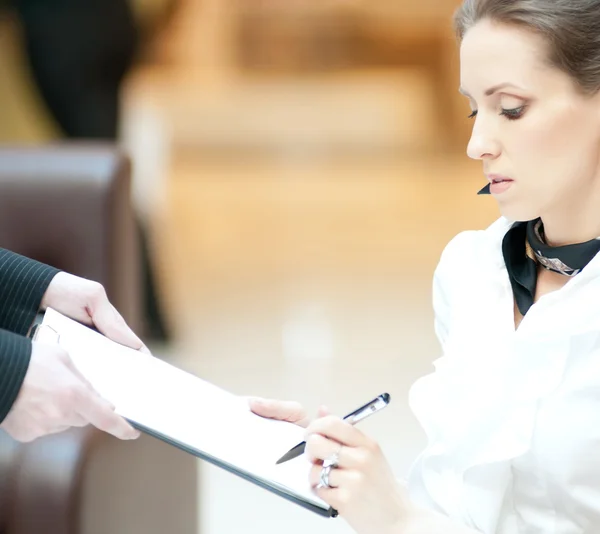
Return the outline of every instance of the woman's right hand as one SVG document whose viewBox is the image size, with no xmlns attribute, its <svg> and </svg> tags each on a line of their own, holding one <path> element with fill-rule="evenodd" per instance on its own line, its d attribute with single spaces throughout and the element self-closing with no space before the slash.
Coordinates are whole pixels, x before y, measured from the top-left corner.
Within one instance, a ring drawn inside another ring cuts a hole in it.
<svg viewBox="0 0 600 534">
<path fill-rule="evenodd" d="M 256 414 L 266 418 L 290 422 L 296 424 L 305 428 L 309 425 L 311 421 L 302 405 L 297 402 L 252 397 L 248 399 L 250 409 Z M 317 417 L 323 417 L 329 415 L 329 410 L 323 406 L 319 408 Z"/>
</svg>

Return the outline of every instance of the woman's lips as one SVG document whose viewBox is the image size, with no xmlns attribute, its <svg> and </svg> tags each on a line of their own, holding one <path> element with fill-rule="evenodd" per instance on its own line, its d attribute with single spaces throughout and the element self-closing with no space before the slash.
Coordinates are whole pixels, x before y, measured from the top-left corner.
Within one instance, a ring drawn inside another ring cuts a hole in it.
<svg viewBox="0 0 600 534">
<path fill-rule="evenodd" d="M 490 184 L 490 191 L 493 195 L 497 195 L 505 192 L 510 188 L 514 181 L 507 177 L 500 175 L 488 174 L 487 177 Z"/>
</svg>

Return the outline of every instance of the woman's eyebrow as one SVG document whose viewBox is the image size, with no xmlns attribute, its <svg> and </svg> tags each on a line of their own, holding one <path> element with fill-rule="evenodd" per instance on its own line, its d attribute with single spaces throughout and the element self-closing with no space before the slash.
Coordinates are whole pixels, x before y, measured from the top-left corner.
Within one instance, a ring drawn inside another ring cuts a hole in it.
<svg viewBox="0 0 600 534">
<path fill-rule="evenodd" d="M 509 87 L 515 88 L 520 90 L 524 90 L 522 88 L 516 85 L 511 83 L 506 82 L 494 86 L 490 88 L 485 91 L 485 96 L 490 96 L 502 89 Z M 460 93 L 466 96 L 471 97 L 471 95 L 464 89 L 460 86 L 459 91 Z"/>
</svg>

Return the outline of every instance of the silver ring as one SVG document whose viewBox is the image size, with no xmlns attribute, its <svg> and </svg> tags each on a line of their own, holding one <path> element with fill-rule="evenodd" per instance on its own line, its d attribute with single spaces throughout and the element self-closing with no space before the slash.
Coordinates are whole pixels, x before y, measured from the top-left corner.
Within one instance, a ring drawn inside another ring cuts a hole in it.
<svg viewBox="0 0 600 534">
<path fill-rule="evenodd" d="M 329 477 L 332 469 L 338 468 L 339 458 L 339 453 L 333 453 L 331 456 L 324 460 L 322 471 L 321 469 L 319 484 L 317 485 L 317 489 L 326 488 L 334 488 L 329 481 Z"/>
<path fill-rule="evenodd" d="M 334 487 L 330 485 L 329 478 L 330 473 L 333 466 L 329 465 L 325 466 L 325 464 L 321 471 L 320 476 L 319 484 L 317 485 L 317 489 L 326 488 L 332 488 Z"/>
<path fill-rule="evenodd" d="M 339 454 L 337 453 L 333 453 L 330 457 L 324 460 L 323 466 L 326 467 L 330 467 L 334 468 L 338 467 L 339 463 Z"/>
</svg>

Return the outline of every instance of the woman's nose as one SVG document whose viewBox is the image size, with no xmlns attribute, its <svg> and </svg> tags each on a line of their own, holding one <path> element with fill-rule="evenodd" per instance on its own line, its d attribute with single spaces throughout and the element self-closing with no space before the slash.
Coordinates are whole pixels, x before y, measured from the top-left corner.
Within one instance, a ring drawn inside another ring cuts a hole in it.
<svg viewBox="0 0 600 534">
<path fill-rule="evenodd" d="M 467 154 L 471 159 L 480 160 L 498 157 L 500 151 L 500 144 L 490 131 L 486 131 L 481 123 L 476 120 L 473 129 L 471 137 L 467 147 Z"/>
</svg>

